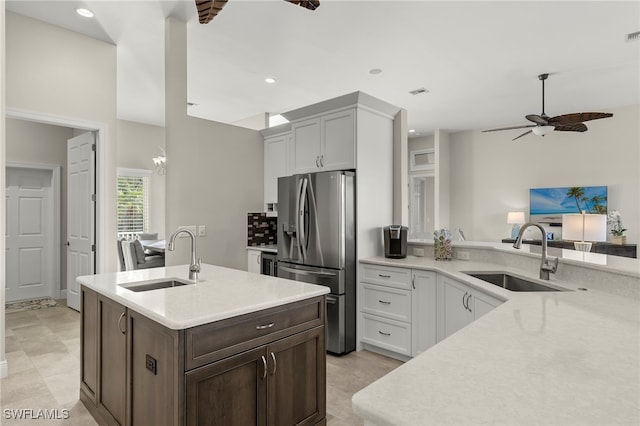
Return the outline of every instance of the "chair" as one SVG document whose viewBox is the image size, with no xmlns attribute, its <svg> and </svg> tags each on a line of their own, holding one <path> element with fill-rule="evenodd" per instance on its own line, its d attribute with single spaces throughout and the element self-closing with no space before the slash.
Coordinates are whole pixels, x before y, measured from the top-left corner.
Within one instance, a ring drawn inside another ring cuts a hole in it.
<svg viewBox="0 0 640 426">
<path fill-rule="evenodd" d="M 126 271 L 159 267 L 165 266 L 165 260 L 163 255 L 146 255 L 142 246 L 139 240 L 129 241 L 121 240 L 119 241 L 121 256 L 121 270 L 126 270 Z"/>
</svg>

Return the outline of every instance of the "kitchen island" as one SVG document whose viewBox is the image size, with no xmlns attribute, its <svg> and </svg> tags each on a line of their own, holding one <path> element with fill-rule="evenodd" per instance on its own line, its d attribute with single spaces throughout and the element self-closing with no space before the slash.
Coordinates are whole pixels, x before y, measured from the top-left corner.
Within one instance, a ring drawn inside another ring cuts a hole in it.
<svg viewBox="0 0 640 426">
<path fill-rule="evenodd" d="M 352 401 L 354 412 L 363 418 L 366 425 L 462 425 L 489 424 L 512 425 L 640 425 L 640 302 L 637 297 L 640 280 L 637 260 L 595 256 L 589 268 L 576 268 L 573 260 L 560 264 L 558 273 L 563 279 L 552 277 L 550 284 L 570 291 L 521 293 L 508 291 L 467 275 L 465 271 L 503 271 L 535 278 L 535 260 L 529 252 L 516 258 L 504 256 L 515 252 L 508 247 L 490 248 L 476 254 L 470 247 L 481 250 L 481 245 L 469 243 L 459 248 L 472 254 L 470 260 L 436 261 L 428 257 L 409 257 L 399 260 L 373 258 L 364 260 L 362 264 L 434 272 L 506 301 L 497 307 L 354 395 Z"/>
<path fill-rule="evenodd" d="M 188 281 L 188 265 L 78 277 L 81 288 L 81 400 L 100 424 L 153 425 L 240 424 L 325 424 L 325 301 L 326 287 L 204 264 L 196 284 Z"/>
</svg>

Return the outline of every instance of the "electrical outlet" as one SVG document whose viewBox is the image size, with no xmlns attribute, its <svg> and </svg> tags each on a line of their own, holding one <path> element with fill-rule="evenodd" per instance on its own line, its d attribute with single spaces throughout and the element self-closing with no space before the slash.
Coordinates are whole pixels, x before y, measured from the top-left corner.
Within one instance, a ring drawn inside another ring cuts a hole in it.
<svg viewBox="0 0 640 426">
<path fill-rule="evenodd" d="M 198 228 L 198 235 L 199 237 L 203 237 L 206 236 L 206 226 L 204 225 L 199 225 Z"/>
<path fill-rule="evenodd" d="M 424 248 L 413 248 L 413 252 L 414 256 L 420 257 L 424 257 L 425 253 L 425 252 Z"/>
<path fill-rule="evenodd" d="M 178 229 L 186 229 L 190 231 L 195 235 L 197 235 L 197 226 L 195 225 L 190 225 L 188 226 L 179 226 Z M 188 238 L 188 235 L 184 233 L 182 233 L 177 237 L 182 238 Z"/>
<path fill-rule="evenodd" d="M 470 257 L 469 252 L 465 251 L 457 251 L 457 256 L 456 254 L 457 259 L 462 260 L 470 260 Z"/>
<path fill-rule="evenodd" d="M 149 355 L 150 354 L 146 354 L 146 368 L 150 371 L 155 375 L 157 375 L 157 360 Z"/>
</svg>

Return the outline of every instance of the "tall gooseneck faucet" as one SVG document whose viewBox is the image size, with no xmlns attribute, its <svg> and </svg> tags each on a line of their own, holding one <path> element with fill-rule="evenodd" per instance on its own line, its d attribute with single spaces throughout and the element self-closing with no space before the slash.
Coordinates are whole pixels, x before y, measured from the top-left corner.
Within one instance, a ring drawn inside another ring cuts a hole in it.
<svg viewBox="0 0 640 426">
<path fill-rule="evenodd" d="M 547 244 L 546 233 L 543 227 L 536 223 L 529 222 L 524 224 L 521 228 L 515 241 L 513 247 L 517 249 L 521 248 L 524 231 L 530 226 L 537 227 L 541 231 L 542 237 L 541 241 L 542 247 L 541 262 L 539 278 L 545 280 L 549 280 L 549 274 L 557 272 L 558 263 L 558 259 L 557 257 L 549 263 L 549 260 L 547 256 Z"/>
<path fill-rule="evenodd" d="M 196 262 L 196 238 L 195 234 L 191 231 L 187 229 L 181 228 L 174 232 L 170 237 L 169 243 L 167 247 L 169 251 L 175 251 L 175 239 L 180 233 L 184 233 L 188 234 L 191 239 L 191 263 L 189 267 L 189 280 L 197 281 L 197 277 L 201 267 L 201 261 L 199 258 Z"/>
</svg>

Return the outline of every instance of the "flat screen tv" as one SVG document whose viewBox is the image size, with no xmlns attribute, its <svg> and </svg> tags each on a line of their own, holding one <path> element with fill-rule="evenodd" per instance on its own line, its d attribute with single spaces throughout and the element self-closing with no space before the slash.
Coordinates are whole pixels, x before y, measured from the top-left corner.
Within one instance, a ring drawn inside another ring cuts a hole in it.
<svg viewBox="0 0 640 426">
<path fill-rule="evenodd" d="M 561 226 L 563 214 L 578 213 L 582 212 L 594 214 L 607 214 L 607 186 L 592 186 L 588 187 L 533 188 L 530 189 L 530 221 L 535 222 Z"/>
</svg>

